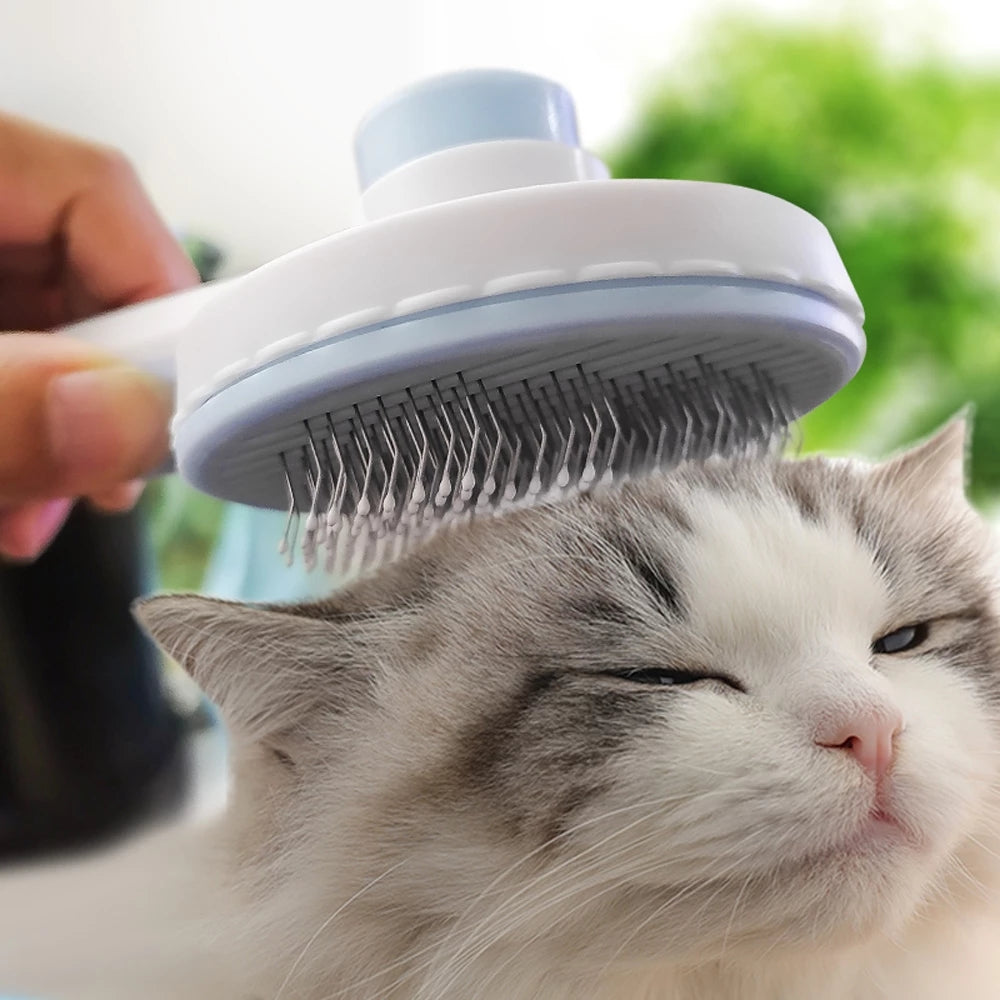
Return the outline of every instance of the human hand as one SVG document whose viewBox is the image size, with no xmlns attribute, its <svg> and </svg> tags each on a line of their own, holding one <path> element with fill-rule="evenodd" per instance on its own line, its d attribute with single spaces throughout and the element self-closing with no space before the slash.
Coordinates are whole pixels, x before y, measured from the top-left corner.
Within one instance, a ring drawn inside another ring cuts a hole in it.
<svg viewBox="0 0 1000 1000">
<path fill-rule="evenodd" d="M 34 559 L 57 533 L 76 498 L 84 496 L 105 510 L 127 510 L 141 493 L 141 476 L 161 462 L 167 451 L 167 428 L 172 401 L 167 387 L 82 343 L 61 335 L 38 332 L 100 312 L 184 288 L 198 282 L 195 270 L 156 213 L 127 162 L 114 152 L 0 113 L 0 332 L 0 349 L 0 557 Z"/>
</svg>

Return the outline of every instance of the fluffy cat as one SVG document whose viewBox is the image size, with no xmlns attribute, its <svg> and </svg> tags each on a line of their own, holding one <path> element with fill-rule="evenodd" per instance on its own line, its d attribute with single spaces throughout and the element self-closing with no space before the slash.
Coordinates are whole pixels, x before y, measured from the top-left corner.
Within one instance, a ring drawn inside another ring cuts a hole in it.
<svg viewBox="0 0 1000 1000">
<path fill-rule="evenodd" d="M 708 463 L 462 527 L 324 601 L 297 606 L 249 607 L 190 596 L 155 597 L 138 610 L 147 628 L 221 707 L 232 737 L 233 796 L 225 816 L 208 827 L 162 832 L 104 859 L 1 878 L 0 983 L 54 998 L 254 1000 L 878 1000 L 993 1000 L 1000 995 L 1000 634 L 992 537 L 964 497 L 965 423 L 956 420 L 923 445 L 879 465 L 826 459 Z"/>
</svg>

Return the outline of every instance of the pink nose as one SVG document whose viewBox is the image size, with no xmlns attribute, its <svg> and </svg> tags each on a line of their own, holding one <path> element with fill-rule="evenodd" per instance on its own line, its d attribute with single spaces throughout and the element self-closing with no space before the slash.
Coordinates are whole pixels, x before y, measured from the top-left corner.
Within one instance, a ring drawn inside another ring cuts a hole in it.
<svg viewBox="0 0 1000 1000">
<path fill-rule="evenodd" d="M 903 728 L 902 716 L 897 710 L 887 713 L 858 713 L 847 719 L 839 720 L 817 736 L 816 743 L 820 746 L 848 751 L 877 782 L 881 781 L 891 766 L 894 755 L 894 738 Z"/>
</svg>

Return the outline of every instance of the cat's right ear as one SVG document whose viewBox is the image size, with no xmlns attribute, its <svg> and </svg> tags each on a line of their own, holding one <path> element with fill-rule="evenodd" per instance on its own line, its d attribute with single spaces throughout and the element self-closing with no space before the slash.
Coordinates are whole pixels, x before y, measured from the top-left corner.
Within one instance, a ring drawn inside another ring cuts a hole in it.
<svg viewBox="0 0 1000 1000">
<path fill-rule="evenodd" d="M 967 408 L 924 441 L 885 462 L 876 469 L 876 477 L 885 484 L 925 500 L 952 503 L 964 501 L 971 420 L 971 410 Z"/>
<path fill-rule="evenodd" d="M 333 712 L 347 711 L 371 692 L 365 657 L 359 655 L 359 643 L 350 624 L 297 613 L 296 606 L 249 605 L 192 595 L 163 595 L 137 602 L 133 613 L 156 642 L 188 672 L 220 710 L 228 725 L 247 739 L 272 742 L 303 724 L 318 705 Z"/>
</svg>

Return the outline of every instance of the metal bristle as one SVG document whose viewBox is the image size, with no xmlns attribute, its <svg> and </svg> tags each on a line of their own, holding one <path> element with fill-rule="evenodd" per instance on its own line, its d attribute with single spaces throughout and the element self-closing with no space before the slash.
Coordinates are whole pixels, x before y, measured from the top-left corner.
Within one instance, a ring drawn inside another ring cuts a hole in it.
<svg viewBox="0 0 1000 1000">
<path fill-rule="evenodd" d="M 719 371 L 697 358 L 682 371 L 669 366 L 615 379 L 579 367 L 510 385 L 489 387 L 479 380 L 469 385 L 459 374 L 447 386 L 433 381 L 428 394 L 417 397 L 410 391 L 374 401 L 364 412 L 359 405 L 306 422 L 302 449 L 279 457 L 288 499 L 288 514 L 279 550 L 290 563 L 297 543 L 308 569 L 316 565 L 323 548 L 328 571 L 349 573 L 403 553 L 412 544 L 465 519 L 550 500 L 599 484 L 615 483 L 688 460 L 769 453 L 786 446 L 795 416 L 784 396 L 767 376 L 751 366 L 739 372 Z"/>
</svg>

